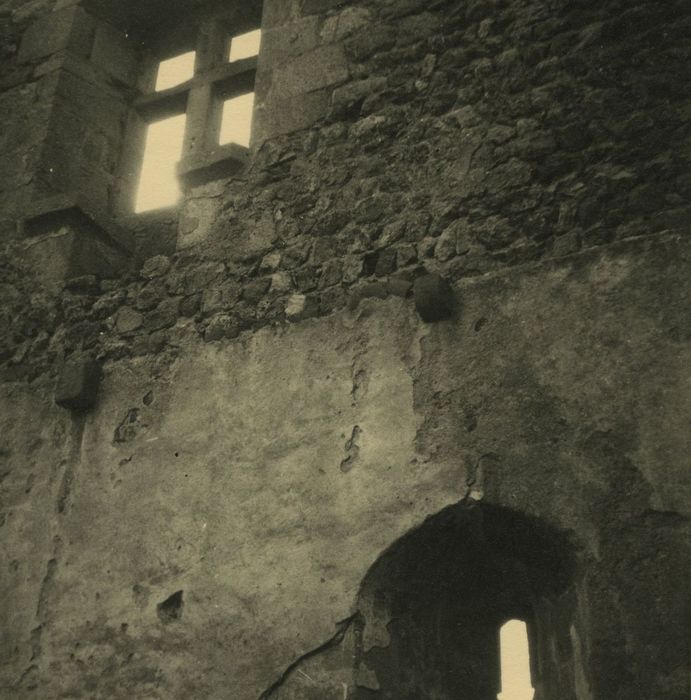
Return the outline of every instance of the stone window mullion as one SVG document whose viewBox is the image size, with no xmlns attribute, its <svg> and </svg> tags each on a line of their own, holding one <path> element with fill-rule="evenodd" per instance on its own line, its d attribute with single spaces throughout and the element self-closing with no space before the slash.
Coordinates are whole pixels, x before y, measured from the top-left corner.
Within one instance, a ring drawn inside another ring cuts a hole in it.
<svg viewBox="0 0 691 700">
<path fill-rule="evenodd" d="M 197 41 L 195 71 L 195 75 L 203 75 L 225 62 L 228 44 L 228 39 L 227 32 L 222 24 L 216 19 L 202 21 L 199 29 Z"/>
<path fill-rule="evenodd" d="M 211 137 L 212 129 L 211 118 L 213 110 L 213 91 L 212 84 L 207 83 L 190 88 L 187 99 L 187 117 L 186 128 L 183 146 L 183 160 L 190 158 L 194 159 L 202 156 L 211 146 Z"/>
<path fill-rule="evenodd" d="M 189 90 L 187 105 L 187 121 L 182 160 L 179 167 L 179 174 L 184 184 L 192 184 L 227 175 L 237 170 L 246 160 L 249 148 L 235 143 L 222 145 L 218 144 L 223 108 L 223 100 L 235 95 L 253 91 L 258 57 L 246 58 L 230 63 L 228 59 L 229 35 L 225 26 L 217 21 L 204 22 L 200 30 L 197 46 L 197 58 L 193 83 Z"/>
</svg>

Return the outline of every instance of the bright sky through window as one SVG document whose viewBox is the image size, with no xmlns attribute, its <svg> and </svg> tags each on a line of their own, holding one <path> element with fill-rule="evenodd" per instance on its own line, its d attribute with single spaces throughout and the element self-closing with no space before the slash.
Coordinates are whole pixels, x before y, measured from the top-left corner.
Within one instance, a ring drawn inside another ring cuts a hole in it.
<svg viewBox="0 0 691 700">
<path fill-rule="evenodd" d="M 224 102 L 219 142 L 221 145 L 229 143 L 235 143 L 247 147 L 249 146 L 254 98 L 254 93 L 248 93 L 228 100 Z"/>
<path fill-rule="evenodd" d="M 534 690 L 531 684 L 529 646 L 526 623 L 513 619 L 503 625 L 500 631 L 500 645 L 501 681 L 502 691 L 498 696 L 498 700 L 534 700 Z"/>
<path fill-rule="evenodd" d="M 176 164 L 181 159 L 186 118 L 184 114 L 148 124 L 143 163 L 136 200 L 135 209 L 136 213 L 174 205 L 180 197 L 180 190 L 176 170 Z"/>
<path fill-rule="evenodd" d="M 257 55 L 259 52 L 261 37 L 261 30 L 257 29 L 238 36 L 233 37 L 230 43 L 229 56 L 229 61 L 231 62 Z"/>
<path fill-rule="evenodd" d="M 155 90 L 156 92 L 171 88 L 183 83 L 192 78 L 194 74 L 195 52 L 188 52 L 161 62 L 159 65 L 156 79 Z"/>
</svg>

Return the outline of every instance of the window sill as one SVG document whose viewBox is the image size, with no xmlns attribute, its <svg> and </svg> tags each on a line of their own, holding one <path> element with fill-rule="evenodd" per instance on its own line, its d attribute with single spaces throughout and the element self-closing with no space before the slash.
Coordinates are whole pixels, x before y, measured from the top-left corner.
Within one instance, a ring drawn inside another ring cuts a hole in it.
<svg viewBox="0 0 691 700">
<path fill-rule="evenodd" d="M 187 157 L 178 164 L 177 173 L 184 188 L 200 186 L 214 180 L 230 177 L 235 174 L 246 164 L 249 154 L 249 149 L 238 144 L 230 143 L 216 148 L 212 151 L 197 155 Z"/>
</svg>

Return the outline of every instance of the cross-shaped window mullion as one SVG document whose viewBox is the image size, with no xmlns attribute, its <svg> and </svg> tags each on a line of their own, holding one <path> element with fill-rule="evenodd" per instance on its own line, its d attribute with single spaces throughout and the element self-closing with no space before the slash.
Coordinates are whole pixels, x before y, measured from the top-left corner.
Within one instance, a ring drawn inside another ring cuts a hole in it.
<svg viewBox="0 0 691 700">
<path fill-rule="evenodd" d="M 226 98 L 252 90 L 257 63 L 257 58 L 253 57 L 230 63 L 228 61 L 228 34 L 223 24 L 215 20 L 209 20 L 201 26 L 198 39 L 195 75 L 189 88 L 187 103 L 187 121 L 183 152 L 183 160 L 190 158 L 195 159 L 204 153 L 217 147 L 222 115 L 222 100 Z"/>
<path fill-rule="evenodd" d="M 189 94 L 193 89 L 209 84 L 214 84 L 216 94 L 222 97 L 232 96 L 233 94 L 252 89 L 257 65 L 257 57 L 252 57 L 218 66 L 179 85 L 158 92 L 142 95 L 135 100 L 135 106 L 138 111 L 146 120 L 151 121 L 186 112 Z"/>
<path fill-rule="evenodd" d="M 211 69 L 205 74 L 196 76 L 191 85 L 187 101 L 187 124 L 183 156 L 198 155 L 203 151 L 217 147 L 221 120 L 223 100 L 253 90 L 257 61 L 257 57 L 253 57 Z"/>
<path fill-rule="evenodd" d="M 246 121 L 247 105 L 252 103 L 242 97 L 253 93 L 258 60 L 256 56 L 230 61 L 231 31 L 226 23 L 209 19 L 198 28 L 193 75 L 189 80 L 166 89 L 154 91 L 155 73 L 143 77 L 142 86 L 147 92 L 134 100 L 136 126 L 131 131 L 139 135 L 137 143 L 143 148 L 144 126 L 184 114 L 184 128 L 179 161 L 176 168 L 178 177 L 184 187 L 232 175 L 246 162 L 248 155 L 249 125 Z M 240 131 L 227 138 L 227 127 L 237 115 Z M 233 103 L 237 111 L 237 96 L 246 112 L 230 112 L 223 107 Z M 141 164 L 132 171 L 141 172 Z M 221 138 L 222 122 L 224 132 L 223 143 Z M 232 116 L 228 122 L 229 112 Z"/>
</svg>

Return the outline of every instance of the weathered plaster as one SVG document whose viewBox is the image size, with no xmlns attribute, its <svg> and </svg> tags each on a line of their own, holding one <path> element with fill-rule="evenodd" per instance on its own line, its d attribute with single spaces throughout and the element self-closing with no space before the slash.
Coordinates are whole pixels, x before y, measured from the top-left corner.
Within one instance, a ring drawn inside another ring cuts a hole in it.
<svg viewBox="0 0 691 700">
<path fill-rule="evenodd" d="M 660 434 L 653 442 L 667 445 L 668 460 L 657 462 L 646 418 L 656 409 L 661 373 L 669 413 L 684 405 L 690 365 L 682 363 L 680 336 L 687 332 L 682 290 L 688 283 L 681 240 L 656 241 L 657 255 L 643 258 L 646 241 L 503 275 L 490 275 L 458 284 L 459 311 L 454 319 L 425 327 L 404 300 L 366 300 L 355 310 L 210 345 L 188 340 L 168 372 L 144 359 L 109 363 L 97 410 L 85 418 L 79 452 L 65 439 L 72 419 L 27 388 L 9 390 L 4 431 L 7 455 L 24 452 L 26 416 L 40 427 L 36 457 L 8 462 L 14 493 L 34 474 L 33 495 L 4 498 L 9 561 L 31 578 L 2 575 L 19 652 L 9 658 L 4 683 L 14 683 L 34 664 L 40 694 L 64 692 L 66 697 L 190 697 L 254 699 L 276 682 L 298 658 L 332 639 L 340 622 L 354 614 L 360 581 L 381 552 L 424 518 L 465 497 L 467 478 L 480 463 L 486 500 L 539 516 L 572 534 L 588 559 L 601 559 L 600 537 L 611 531 L 602 503 L 622 477 L 616 465 L 599 462 L 588 436 L 626 434 L 622 445 L 645 494 L 617 494 L 635 518 L 661 506 L 672 511 L 684 492 L 678 478 L 689 453 L 685 446 Z M 180 618 L 162 625 L 155 606 L 180 589 L 185 603 Z M 44 651 L 39 659 L 29 658 L 31 631 L 41 625 Z M 18 698 L 31 696 L 26 683 L 12 691 Z M 617 388 L 635 380 L 636 397 Z M 676 335 L 661 343 L 659 338 L 673 326 Z"/>
</svg>

